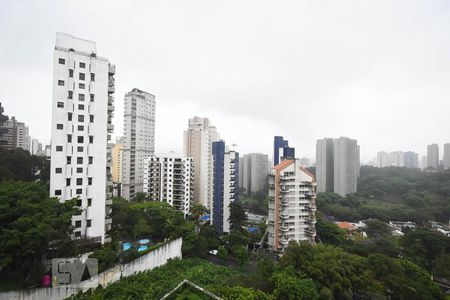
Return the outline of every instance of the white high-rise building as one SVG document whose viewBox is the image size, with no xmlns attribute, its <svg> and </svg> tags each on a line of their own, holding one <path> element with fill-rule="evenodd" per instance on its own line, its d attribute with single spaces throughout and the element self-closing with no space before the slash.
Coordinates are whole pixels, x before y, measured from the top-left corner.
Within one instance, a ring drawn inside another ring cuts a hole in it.
<svg viewBox="0 0 450 300">
<path fill-rule="evenodd" d="M 377 161 L 376 163 L 377 167 L 381 168 L 388 167 L 390 166 L 389 161 L 389 153 L 385 152 L 386 151 L 382 151 L 377 153 Z"/>
<path fill-rule="evenodd" d="M 316 168 L 317 188 L 317 192 L 334 192 L 334 142 L 333 138 L 325 138 L 316 141 Z"/>
<path fill-rule="evenodd" d="M 348 194 L 355 193 L 357 190 L 357 179 L 359 175 L 359 148 L 355 139 L 351 139 L 347 137 L 341 137 L 334 140 L 334 192 L 344 196 Z"/>
<path fill-rule="evenodd" d="M 124 133 L 125 141 L 122 152 L 123 157 L 122 176 L 122 194 L 124 198 L 131 200 L 137 192 L 143 192 L 144 159 L 154 154 L 155 144 L 155 96 L 135 88 L 126 94 L 124 100 Z"/>
<path fill-rule="evenodd" d="M 435 169 L 433 170 L 438 170 L 439 168 L 439 160 L 440 162 L 439 153 L 439 146 L 436 144 L 432 144 L 427 146 L 427 167 L 430 167 Z"/>
<path fill-rule="evenodd" d="M 73 216 L 72 221 L 75 228 L 74 237 L 85 237 L 90 239 L 94 242 L 109 242 L 110 238 L 105 234 L 111 227 L 112 182 L 111 177 L 111 152 L 112 144 L 108 144 L 113 130 L 112 120 L 114 107 L 112 94 L 115 90 L 114 80 L 115 68 L 108 60 L 97 55 L 95 42 L 77 38 L 67 34 L 57 33 L 54 57 L 51 152 L 50 196 L 57 197 L 62 201 L 77 198 L 77 206 L 82 209 L 82 214 Z"/>
<path fill-rule="evenodd" d="M 212 160 L 212 143 L 219 140 L 219 135 L 215 127 L 211 125 L 210 121 L 206 118 L 195 117 L 190 119 L 189 118 L 188 129 L 184 133 L 184 155 L 188 157 L 192 157 L 194 166 L 194 202 L 202 205 L 211 210 L 212 208 L 213 165 Z"/>
<path fill-rule="evenodd" d="M 444 151 L 443 160 L 444 170 L 449 170 L 450 168 L 450 143 L 446 143 L 445 145 L 444 143 Z"/>
<path fill-rule="evenodd" d="M 316 234 L 315 226 L 316 220 L 315 214 L 316 210 L 316 182 L 314 176 L 301 166 L 300 160 L 292 160 L 288 159 L 282 161 L 272 169 L 269 181 L 269 201 L 268 224 L 268 240 L 269 248 L 273 251 L 284 251 L 291 240 L 300 241 L 314 242 Z"/>
<path fill-rule="evenodd" d="M 149 157 L 144 160 L 144 179 L 143 190 L 147 195 L 151 201 L 167 202 L 172 206 L 183 212 L 185 216 L 189 213 L 193 200 L 193 163 L 192 158 L 177 154 L 163 154 Z"/>
<path fill-rule="evenodd" d="M 239 175 L 240 185 L 244 190 L 246 195 L 251 196 L 256 193 L 262 190 L 266 187 L 267 183 L 268 176 L 270 172 L 270 165 L 268 155 L 260 153 L 249 153 L 251 154 L 246 154 L 240 159 L 239 168 L 240 168 Z"/>
<path fill-rule="evenodd" d="M 40 143 L 38 139 L 33 139 L 31 140 L 30 153 L 33 155 L 41 155 L 42 151 L 42 143 Z"/>
<path fill-rule="evenodd" d="M 406 166 L 405 165 L 404 158 L 404 152 L 400 151 L 393 151 L 395 152 L 390 152 L 388 155 L 388 160 L 389 166 L 402 167 Z"/>
</svg>

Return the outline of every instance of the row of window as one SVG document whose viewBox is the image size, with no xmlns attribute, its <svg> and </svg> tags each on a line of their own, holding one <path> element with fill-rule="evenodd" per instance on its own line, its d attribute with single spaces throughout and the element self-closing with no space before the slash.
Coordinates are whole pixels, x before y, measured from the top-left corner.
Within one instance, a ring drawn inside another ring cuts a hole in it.
<svg viewBox="0 0 450 300">
<path fill-rule="evenodd" d="M 63 58 L 59 58 L 58 61 L 59 64 L 65 65 L 66 60 Z M 86 63 L 83 62 L 79 62 L 79 67 L 82 68 L 86 68 Z"/>
<path fill-rule="evenodd" d="M 81 228 L 81 220 L 77 220 L 76 222 L 75 220 L 75 228 Z M 91 219 L 87 219 L 89 220 L 86 220 L 86 227 L 91 227 Z M 75 233 L 77 233 L 76 231 Z M 80 233 L 81 235 L 81 232 Z"/>
<path fill-rule="evenodd" d="M 77 164 L 83 164 L 84 158 L 82 157 L 78 157 L 76 158 Z M 67 163 L 69 166 L 72 162 L 72 158 L 71 156 L 67 156 Z M 92 164 L 93 162 L 93 158 L 94 157 L 90 156 L 88 158 L 88 164 Z"/>
<path fill-rule="evenodd" d="M 86 80 L 86 74 L 84 73 L 79 73 L 78 79 L 84 81 Z M 95 75 L 94 73 L 90 73 L 90 81 L 95 82 Z M 58 86 L 65 86 L 65 81 L 63 80 L 58 80 Z M 69 69 L 69 78 L 73 78 L 74 72 L 72 69 Z"/>
<path fill-rule="evenodd" d="M 56 148 L 56 152 L 63 152 L 63 146 L 61 145 L 57 145 Z M 84 147 L 82 146 L 77 146 L 77 152 L 84 152 Z"/>
<path fill-rule="evenodd" d="M 78 174 L 82 174 L 83 172 L 83 167 L 77 167 L 76 169 L 76 173 Z M 62 169 L 61 167 L 57 167 L 56 169 L 55 167 L 55 173 L 58 174 L 62 174 Z M 88 180 L 88 184 L 91 185 L 92 183 L 92 177 L 91 180 Z M 66 182 L 67 184 L 67 181 Z"/>
</svg>

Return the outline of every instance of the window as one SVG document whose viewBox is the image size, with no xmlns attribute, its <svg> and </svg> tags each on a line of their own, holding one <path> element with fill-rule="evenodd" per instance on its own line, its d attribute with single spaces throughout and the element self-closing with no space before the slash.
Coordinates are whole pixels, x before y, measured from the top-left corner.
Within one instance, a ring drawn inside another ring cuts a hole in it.
<svg viewBox="0 0 450 300">
<path fill-rule="evenodd" d="M 72 121 L 72 113 L 68 113 L 68 121 Z"/>
<path fill-rule="evenodd" d="M 85 68 L 86 66 L 87 65 L 83 62 L 80 62 L 79 65 L 80 68 Z"/>
<path fill-rule="evenodd" d="M 84 115 L 78 115 L 78 122 L 84 122 Z"/>
<path fill-rule="evenodd" d="M 85 149 L 81 146 L 78 146 L 77 148 L 77 152 L 83 152 L 84 150 Z"/>
<path fill-rule="evenodd" d="M 57 196 L 58 196 L 62 195 L 62 191 L 60 190 L 55 190 L 54 194 Z"/>
<path fill-rule="evenodd" d="M 77 142 L 80 143 L 84 143 L 84 137 L 82 136 L 78 136 L 77 138 Z"/>
<path fill-rule="evenodd" d="M 88 202 L 87 205 L 89 208 L 92 204 L 92 198 L 88 198 L 87 201 Z"/>
<path fill-rule="evenodd" d="M 55 173 L 57 174 L 61 174 L 62 172 L 62 168 L 55 168 Z"/>
<path fill-rule="evenodd" d="M 89 143 L 91 143 L 92 145 L 94 138 L 93 136 L 89 136 Z"/>
<path fill-rule="evenodd" d="M 73 69 L 69 69 L 69 77 L 72 78 L 73 78 L 74 70 Z"/>
<path fill-rule="evenodd" d="M 67 156 L 67 164 L 70 165 L 71 163 L 71 157 L 69 156 Z"/>
<path fill-rule="evenodd" d="M 65 59 L 61 58 L 60 57 L 58 61 L 60 62 L 58 63 L 64 65 L 65 63 Z"/>
<path fill-rule="evenodd" d="M 77 173 L 83 173 L 83 168 L 78 167 L 77 170 L 76 168 Z"/>
<path fill-rule="evenodd" d="M 79 104 L 78 107 L 79 110 L 84 110 L 84 105 L 83 104 Z"/>
<path fill-rule="evenodd" d="M 82 125 L 78 125 L 78 131 L 84 131 L 84 126 Z"/>
<path fill-rule="evenodd" d="M 79 80 L 85 80 L 85 74 L 83 73 L 79 73 Z"/>
<path fill-rule="evenodd" d="M 82 194 L 82 189 L 76 189 L 76 194 L 78 195 Z"/>
<path fill-rule="evenodd" d="M 90 74 L 91 80 L 91 81 L 95 81 L 95 75 L 96 74 L 92 73 Z"/>
<path fill-rule="evenodd" d="M 94 102 L 94 99 L 95 95 L 94 94 L 90 94 L 90 101 L 93 102 Z"/>
<path fill-rule="evenodd" d="M 64 86 L 64 81 L 62 80 L 58 80 L 58 86 Z"/>
<path fill-rule="evenodd" d="M 58 152 L 62 152 L 63 150 L 63 146 L 56 146 L 56 151 Z"/>
<path fill-rule="evenodd" d="M 66 186 L 70 186 L 71 183 L 71 179 L 70 178 L 66 178 Z"/>
<path fill-rule="evenodd" d="M 78 97 L 79 102 L 80 101 L 84 101 L 85 99 L 85 95 L 83 94 L 79 94 Z"/>
<path fill-rule="evenodd" d="M 90 116 L 90 123 L 93 123 L 94 121 L 94 115 L 90 115 L 89 118 Z"/>
<path fill-rule="evenodd" d="M 85 89 L 85 84 L 83 83 L 79 83 L 79 89 Z"/>
<path fill-rule="evenodd" d="M 76 202 L 76 206 L 82 206 L 82 200 L 81 199 L 77 199 Z"/>
<path fill-rule="evenodd" d="M 62 102 L 57 102 L 57 107 L 60 108 L 64 108 L 64 103 Z"/>
<path fill-rule="evenodd" d="M 72 142 L 72 136 L 73 135 L 69 134 L 67 136 L 67 142 L 70 143 Z"/>
<path fill-rule="evenodd" d="M 81 220 L 77 220 L 76 222 L 75 220 L 75 226 L 76 228 L 80 228 L 81 226 Z"/>
<path fill-rule="evenodd" d="M 77 164 L 83 164 L 83 157 L 77 157 Z"/>
<path fill-rule="evenodd" d="M 57 126 L 56 126 L 58 130 L 62 130 L 63 128 L 63 124 L 57 124 Z"/>
<path fill-rule="evenodd" d="M 91 176 L 89 179 L 88 177 L 88 185 L 92 185 L 92 180 L 93 180 Z"/>
<path fill-rule="evenodd" d="M 82 185 L 83 183 L 83 179 L 81 178 L 77 178 L 76 181 L 76 185 Z"/>
<path fill-rule="evenodd" d="M 91 155 L 88 159 L 88 163 L 91 164 L 93 163 L 93 158 Z"/>
<path fill-rule="evenodd" d="M 75 237 L 81 237 L 81 232 L 79 231 L 75 231 L 74 233 Z"/>
<path fill-rule="evenodd" d="M 89 219 L 88 221 L 87 219 L 86 226 L 87 227 L 91 227 L 91 219 Z"/>
<path fill-rule="evenodd" d="M 68 99 L 73 99 L 73 91 L 68 91 Z"/>
</svg>

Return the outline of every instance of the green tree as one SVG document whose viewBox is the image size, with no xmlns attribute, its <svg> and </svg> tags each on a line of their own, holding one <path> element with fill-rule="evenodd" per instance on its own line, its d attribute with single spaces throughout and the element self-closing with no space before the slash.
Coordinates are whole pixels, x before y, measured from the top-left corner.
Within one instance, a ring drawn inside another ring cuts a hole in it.
<svg viewBox="0 0 450 300">
<path fill-rule="evenodd" d="M 292 266 L 285 270 L 274 274 L 275 289 L 273 295 L 275 299 L 286 300 L 312 300 L 319 299 L 319 294 L 316 287 L 315 282 L 311 279 L 305 278 L 301 278 L 297 276 L 295 271 Z"/>
<path fill-rule="evenodd" d="M 371 220 L 367 221 L 366 226 L 367 226 L 366 231 L 368 237 L 374 237 L 386 235 L 390 235 L 391 234 L 391 230 L 388 225 L 384 222 L 374 219 L 375 220 Z"/>
<path fill-rule="evenodd" d="M 317 234 L 320 239 L 321 242 L 330 244 L 335 245 L 341 245 L 345 239 L 345 232 L 340 228 L 333 222 L 328 221 L 324 220 L 320 215 L 317 219 L 316 228 Z"/>
<path fill-rule="evenodd" d="M 28 277 L 35 281 L 41 274 L 43 258 L 52 257 L 64 257 L 76 254 L 76 250 L 71 239 L 72 230 L 71 217 L 80 210 L 74 208 L 75 200 L 68 201 L 61 203 L 55 198 L 49 198 L 46 186 L 39 183 L 23 182 L 1 182 L 0 187 L 0 242 L 0 268 L 3 275 L 8 274 L 18 280 Z"/>
<path fill-rule="evenodd" d="M 231 202 L 230 205 L 230 215 L 229 220 L 231 224 L 231 230 L 239 230 L 239 231 L 243 230 L 242 228 L 246 223 L 247 219 L 244 208 L 243 209 L 242 205 L 237 202 Z"/>
</svg>

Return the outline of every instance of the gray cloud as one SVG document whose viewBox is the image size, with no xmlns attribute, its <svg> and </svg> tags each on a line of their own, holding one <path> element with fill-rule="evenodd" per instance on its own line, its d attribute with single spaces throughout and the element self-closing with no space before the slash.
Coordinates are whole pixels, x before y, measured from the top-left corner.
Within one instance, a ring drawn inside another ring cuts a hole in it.
<svg viewBox="0 0 450 300">
<path fill-rule="evenodd" d="M 123 95 L 134 86 L 157 95 L 157 151 L 182 150 L 182 133 L 190 116 L 209 116 L 228 143 L 236 143 L 240 152 L 271 152 L 272 136 L 278 134 L 286 136 L 297 149 L 299 155 L 314 157 L 316 139 L 326 136 L 350 136 L 359 140 L 363 160 L 371 159 L 378 150 L 412 150 L 424 153 L 428 142 L 444 143 L 449 141 L 450 112 L 450 4 L 446 1 L 281 1 L 112 1 L 7 1 L 0 2 L 0 98 L 9 113 L 30 124 L 32 135 L 48 142 L 50 137 L 52 62 L 55 32 L 60 31 L 96 41 L 98 54 L 117 64 L 116 87 L 116 134 L 121 135 Z"/>
</svg>

